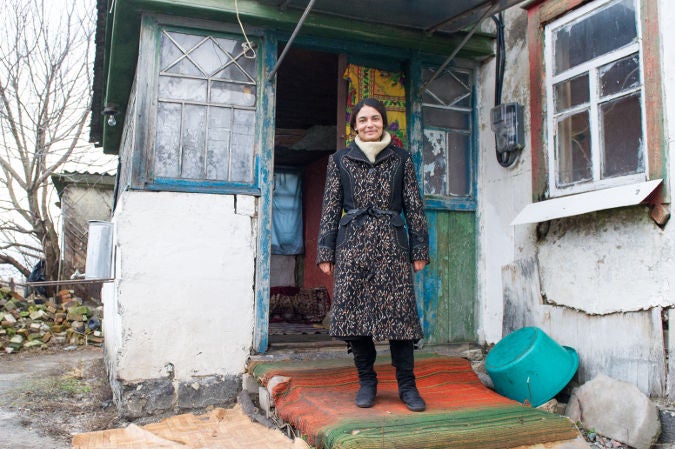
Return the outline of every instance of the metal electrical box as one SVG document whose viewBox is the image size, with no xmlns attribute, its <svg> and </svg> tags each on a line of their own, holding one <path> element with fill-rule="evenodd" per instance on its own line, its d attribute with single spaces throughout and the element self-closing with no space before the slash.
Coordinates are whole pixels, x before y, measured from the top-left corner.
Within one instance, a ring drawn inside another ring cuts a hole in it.
<svg viewBox="0 0 675 449">
<path fill-rule="evenodd" d="M 519 104 L 514 102 L 510 103 L 501 104 L 491 109 L 491 127 L 496 137 L 496 149 L 498 153 L 515 152 L 524 149 L 524 130 L 523 107 Z"/>
</svg>

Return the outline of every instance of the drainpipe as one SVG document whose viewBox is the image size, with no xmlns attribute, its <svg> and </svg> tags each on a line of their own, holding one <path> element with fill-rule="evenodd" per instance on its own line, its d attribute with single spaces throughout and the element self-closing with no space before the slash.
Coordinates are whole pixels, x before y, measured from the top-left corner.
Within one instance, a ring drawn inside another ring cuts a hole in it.
<svg viewBox="0 0 675 449">
<path fill-rule="evenodd" d="M 286 54 L 309 13 L 313 6 L 316 0 L 310 0 L 304 12 L 294 30 L 290 38 L 286 44 L 283 51 L 273 69 L 270 73 L 267 81 L 270 82 L 274 77 L 286 55 Z"/>
</svg>

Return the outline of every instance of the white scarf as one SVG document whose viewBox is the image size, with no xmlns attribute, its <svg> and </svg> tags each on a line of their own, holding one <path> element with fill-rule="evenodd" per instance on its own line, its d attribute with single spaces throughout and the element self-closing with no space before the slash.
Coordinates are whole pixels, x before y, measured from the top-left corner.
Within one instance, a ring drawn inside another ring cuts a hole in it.
<svg viewBox="0 0 675 449">
<path fill-rule="evenodd" d="M 386 131 L 384 131 L 380 141 L 372 141 L 365 142 L 360 139 L 358 135 L 355 138 L 355 142 L 357 146 L 361 149 L 371 163 L 374 163 L 377 155 L 385 148 L 391 143 L 391 138 L 390 134 Z"/>
</svg>

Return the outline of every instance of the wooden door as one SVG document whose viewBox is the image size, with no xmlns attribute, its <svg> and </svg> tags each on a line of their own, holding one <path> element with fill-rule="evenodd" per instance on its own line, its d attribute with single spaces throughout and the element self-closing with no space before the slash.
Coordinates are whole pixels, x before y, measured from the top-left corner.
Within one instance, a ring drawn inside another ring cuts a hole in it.
<svg viewBox="0 0 675 449">
<path fill-rule="evenodd" d="M 473 69 L 469 68 L 448 68 L 436 76 L 434 69 L 421 67 L 420 85 L 425 86 L 421 93 L 422 148 L 419 166 L 425 197 L 426 214 L 429 227 L 431 264 L 417 276 L 417 291 L 424 332 L 428 343 L 435 344 L 470 341 L 476 341 L 476 255 L 475 138 L 473 133 L 474 107 Z"/>
</svg>

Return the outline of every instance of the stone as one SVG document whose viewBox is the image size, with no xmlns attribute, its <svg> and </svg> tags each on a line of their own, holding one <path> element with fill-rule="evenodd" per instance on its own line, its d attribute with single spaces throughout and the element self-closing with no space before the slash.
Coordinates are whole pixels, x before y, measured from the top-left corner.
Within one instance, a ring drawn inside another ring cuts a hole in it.
<svg viewBox="0 0 675 449">
<path fill-rule="evenodd" d="M 658 443 L 664 444 L 668 443 L 673 445 L 675 442 L 675 410 L 671 407 L 659 407 L 659 415 L 661 423 L 661 433 L 659 438 Z"/>
<path fill-rule="evenodd" d="M 191 381 L 185 382 L 179 382 L 177 390 L 177 406 L 182 410 L 186 410 L 203 408 L 212 405 L 218 406 L 231 405 L 236 401 L 236 396 L 240 389 L 241 383 L 241 379 L 239 376 L 232 375 L 228 376 L 208 376 L 197 378 Z"/>
<path fill-rule="evenodd" d="M 32 311 L 29 315 L 29 318 L 32 320 L 39 320 L 44 318 L 46 314 L 47 313 L 43 311 L 45 310 L 37 310 L 33 312 Z"/>
<path fill-rule="evenodd" d="M 621 442 L 637 449 L 649 449 L 656 443 L 661 432 L 658 408 L 650 399 L 631 384 L 613 379 L 603 374 L 599 375 L 574 390 L 564 413 L 575 422 L 580 422 L 585 429 L 592 429 L 599 434 Z"/>
<path fill-rule="evenodd" d="M 485 356 L 482 349 L 478 348 L 474 349 L 470 349 L 466 350 L 461 353 L 462 357 L 467 359 L 472 362 L 476 362 L 484 360 Z"/>
</svg>

